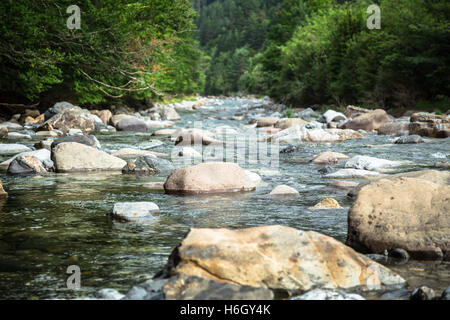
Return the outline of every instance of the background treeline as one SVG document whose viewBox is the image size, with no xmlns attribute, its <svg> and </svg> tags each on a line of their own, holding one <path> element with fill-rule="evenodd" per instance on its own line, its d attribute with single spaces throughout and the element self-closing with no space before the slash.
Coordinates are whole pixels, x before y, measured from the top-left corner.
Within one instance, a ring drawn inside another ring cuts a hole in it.
<svg viewBox="0 0 450 320">
<path fill-rule="evenodd" d="M 200 13 L 197 23 L 199 30 L 198 35 L 201 46 L 211 59 L 206 76 L 206 94 L 226 94 L 241 92 L 266 94 L 290 105 L 303 106 L 314 104 L 360 104 L 387 108 L 403 106 L 412 108 L 429 104 L 444 110 L 449 108 L 450 64 L 450 2 L 446 0 L 386 0 L 376 1 L 296 0 L 273 1 L 269 0 L 219 0 L 213 1 L 193 0 L 194 6 Z M 368 6 L 375 3 L 381 7 L 381 30 L 369 30 L 366 25 Z"/>
<path fill-rule="evenodd" d="M 90 104 L 126 98 L 142 99 L 147 98 L 153 99 L 170 94 L 189 94 L 202 92 L 204 85 L 204 65 L 203 56 L 194 37 L 196 13 L 189 0 L 84 0 L 77 1 L 66 0 L 1 0 L 0 8 L 0 102 L 23 102 L 27 103 L 48 100 L 51 104 L 60 99 Z M 75 2 L 81 9 L 81 30 L 69 30 L 65 24 L 71 14 L 66 12 L 67 8 Z"/>
<path fill-rule="evenodd" d="M 76 2 L 81 9 L 81 30 L 68 30 L 66 8 L 73 4 L 73 0 L 2 0 L 0 6 L 0 105 L 7 103 L 52 103 L 62 99 L 83 104 L 111 103 L 120 99 L 157 99 L 174 95 L 251 93 L 271 96 L 281 102 L 298 107 L 320 104 L 355 104 L 388 108 L 400 106 L 411 108 L 430 105 L 445 111 L 449 106 L 450 66 L 450 2 L 446 0 L 385 0 L 375 1 L 381 8 L 381 30 L 369 30 L 366 25 L 367 9 L 374 1 L 364 0 L 82 0 Z"/>
</svg>

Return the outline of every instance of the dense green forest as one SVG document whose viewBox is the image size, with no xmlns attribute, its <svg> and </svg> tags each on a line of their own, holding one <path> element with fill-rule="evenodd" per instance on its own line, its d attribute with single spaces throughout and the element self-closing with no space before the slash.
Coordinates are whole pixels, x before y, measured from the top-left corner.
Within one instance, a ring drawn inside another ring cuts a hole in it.
<svg viewBox="0 0 450 320">
<path fill-rule="evenodd" d="M 266 94 L 290 105 L 303 106 L 314 104 L 336 104 L 351 103 L 388 108 L 399 106 L 412 107 L 429 102 L 441 110 L 449 108 L 450 63 L 450 2 L 443 0 L 382 0 L 376 2 L 381 10 L 381 29 L 369 29 L 366 22 L 373 12 L 367 10 L 374 1 L 292 0 L 277 1 L 265 0 L 225 0 L 209 1 L 195 0 L 194 5 L 200 13 L 197 23 L 199 29 L 198 38 L 203 49 L 210 58 L 211 64 L 206 74 L 206 94 L 228 94 L 232 92 L 246 92 Z"/>
<path fill-rule="evenodd" d="M 71 15 L 65 11 L 74 2 L 70 0 L 55 1 L 51 0 L 7 0 L 0 3 L 0 73 L 0 102 L 9 101 L 27 101 L 35 102 L 46 97 L 56 99 L 62 96 L 68 96 L 81 103 L 95 103 L 128 97 L 139 99 L 160 97 L 169 94 L 189 94 L 202 92 L 204 84 L 204 72 L 202 68 L 202 55 L 194 38 L 195 26 L 193 22 L 196 14 L 189 0 L 154 0 L 150 1 L 120 0 L 109 1 L 93 0 L 76 1 L 81 10 L 80 29 L 68 29 L 66 22 Z"/>
<path fill-rule="evenodd" d="M 76 2 L 81 9 L 81 29 L 67 29 L 66 22 L 70 15 L 66 11 L 73 1 L 34 0 L 5 0 L 0 3 L 0 103 L 29 103 L 68 96 L 80 103 L 94 104 L 122 99 L 159 99 L 166 96 L 200 94 L 215 95 L 245 93 L 268 95 L 283 103 L 294 106 L 306 106 L 316 104 L 356 104 L 388 108 L 400 106 L 410 107 L 430 103 L 441 109 L 448 108 L 450 79 L 450 2 L 443 0 L 376 0 L 381 10 L 381 29 L 368 29 L 366 22 L 371 13 L 366 10 L 374 2 L 366 0 L 163 0 L 85 0 Z"/>
</svg>

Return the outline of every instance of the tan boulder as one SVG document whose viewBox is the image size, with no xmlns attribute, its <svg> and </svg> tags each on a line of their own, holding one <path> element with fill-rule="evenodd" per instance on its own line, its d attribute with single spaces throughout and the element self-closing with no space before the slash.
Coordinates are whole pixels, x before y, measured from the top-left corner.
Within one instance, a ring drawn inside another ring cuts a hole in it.
<svg viewBox="0 0 450 320">
<path fill-rule="evenodd" d="M 65 142 L 59 144 L 52 149 L 52 159 L 54 162 L 55 168 L 57 172 L 74 172 L 97 171 L 120 171 L 127 165 L 126 161 L 108 154 L 108 153 L 86 145 L 74 142 Z"/>
<path fill-rule="evenodd" d="M 325 165 L 326 164 L 334 164 L 341 160 L 345 160 L 349 159 L 349 157 L 341 153 L 333 152 L 324 152 L 320 154 L 315 156 L 311 161 L 313 164 Z"/>
<path fill-rule="evenodd" d="M 282 290 L 292 293 L 307 291 L 315 287 L 370 290 L 379 290 L 388 287 L 402 287 L 406 281 L 390 270 L 332 238 L 313 231 L 303 231 L 283 226 L 265 226 L 238 230 L 222 229 L 192 229 L 178 247 L 173 251 L 165 268 L 159 275 L 165 277 L 180 274 L 199 277 L 227 283 Z"/>
<path fill-rule="evenodd" d="M 341 128 L 344 129 L 348 129 L 359 130 L 361 129 L 366 131 L 370 131 L 379 129 L 382 125 L 386 123 L 391 122 L 391 120 L 385 110 L 378 109 L 371 112 L 363 114 L 344 124 Z"/>
<path fill-rule="evenodd" d="M 234 192 L 245 191 L 251 191 L 255 190 L 256 186 L 242 168 L 238 165 L 234 163 L 216 162 L 208 162 L 189 167 L 179 169 L 172 172 L 166 181 L 164 187 L 167 193 L 178 193 L 187 194 L 208 193 Z"/>
<path fill-rule="evenodd" d="M 396 248 L 407 250 L 411 257 L 418 259 L 444 259 L 449 260 L 450 240 L 450 181 L 450 172 L 429 170 L 422 174 L 415 172 L 376 180 L 359 188 L 356 200 L 349 212 L 348 221 L 348 231 L 347 244 L 361 251 L 378 253 Z"/>
</svg>

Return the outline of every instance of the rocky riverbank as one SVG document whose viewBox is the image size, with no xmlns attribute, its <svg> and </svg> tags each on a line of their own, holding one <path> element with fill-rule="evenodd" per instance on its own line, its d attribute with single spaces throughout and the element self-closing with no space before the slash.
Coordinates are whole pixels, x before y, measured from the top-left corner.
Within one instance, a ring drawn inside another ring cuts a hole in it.
<svg viewBox="0 0 450 320">
<path fill-rule="evenodd" d="M 344 114 L 330 109 L 322 114 L 310 109 L 297 110 L 292 119 L 283 117 L 284 106 L 275 104 L 270 99 L 210 97 L 168 105 L 159 105 L 137 112 L 127 108 L 108 110 L 86 110 L 66 102 L 59 102 L 42 114 L 35 110 L 27 110 L 0 124 L 3 187 L 0 191 L 2 198 L 0 250 L 4 263 L 0 265 L 0 282 L 17 286 L 23 277 L 51 277 L 36 283 L 54 286 L 55 273 L 41 267 L 25 271 L 20 265 L 44 258 L 46 268 L 76 264 L 99 276 L 95 261 L 108 261 L 108 254 L 116 258 L 113 274 L 102 274 L 102 291 L 93 282 L 87 296 L 112 299 L 441 299 L 440 291 L 450 285 L 448 269 L 450 238 L 450 175 L 448 169 L 450 121 L 449 116 L 419 113 L 396 119 L 382 110 L 370 110 L 349 106 Z M 413 288 L 408 280 L 409 264 L 425 260 L 445 266 L 435 276 L 444 282 L 438 287 L 427 280 Z M 141 273 L 127 276 L 129 290 L 116 290 L 114 273 L 128 272 L 127 259 L 139 262 Z M 135 286 L 138 277 L 149 272 L 142 261 L 152 260 L 151 279 Z M 99 241 L 113 241 L 114 247 L 101 249 L 98 255 L 87 251 L 100 248 Z M 85 246 L 71 247 L 72 235 L 85 239 Z M 60 234 L 57 247 L 47 236 L 48 232 Z M 99 234 L 99 228 L 116 237 L 110 240 Z M 43 298 L 61 298 L 65 296 L 43 294 Z M 448 291 L 441 296 L 448 299 Z"/>
</svg>

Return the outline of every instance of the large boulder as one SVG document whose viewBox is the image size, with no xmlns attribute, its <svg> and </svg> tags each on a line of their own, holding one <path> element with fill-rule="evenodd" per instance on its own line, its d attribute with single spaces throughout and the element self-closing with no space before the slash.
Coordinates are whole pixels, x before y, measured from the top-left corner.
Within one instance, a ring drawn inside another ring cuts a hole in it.
<svg viewBox="0 0 450 320">
<path fill-rule="evenodd" d="M 54 129 L 60 130 L 65 134 L 71 129 L 78 129 L 82 130 L 86 134 L 88 134 L 95 131 L 95 123 L 89 111 L 83 109 L 77 108 L 69 108 L 55 115 L 49 119 L 41 126 L 39 130 L 46 131 L 50 131 Z"/>
<path fill-rule="evenodd" d="M 411 116 L 410 120 L 411 122 L 409 126 L 409 135 L 418 135 L 426 137 L 441 138 L 446 138 L 450 136 L 450 116 L 444 115 L 438 115 L 426 113 L 416 113 Z"/>
<path fill-rule="evenodd" d="M 243 191 L 251 191 L 255 190 L 256 186 L 241 167 L 235 163 L 215 162 L 208 162 L 189 167 L 179 169 L 172 172 L 166 181 L 164 187 L 167 193 L 180 193 L 185 194 L 208 193 L 234 192 Z"/>
<path fill-rule="evenodd" d="M 412 172 L 405 174 L 400 174 L 378 180 L 360 187 L 356 200 L 349 212 L 348 221 L 348 231 L 347 244 L 363 252 L 381 253 L 386 250 L 401 248 L 407 251 L 413 259 L 450 259 L 450 172 L 428 170 L 421 172 Z"/>
<path fill-rule="evenodd" d="M 378 109 L 368 113 L 365 113 L 342 125 L 341 128 L 346 129 L 361 130 L 370 131 L 379 129 L 382 125 L 386 123 L 391 122 L 391 120 L 385 110 Z"/>
<path fill-rule="evenodd" d="M 108 154 L 107 153 L 86 145 L 74 142 L 64 142 L 66 143 L 61 143 L 52 149 L 52 159 L 55 165 L 56 172 L 74 172 L 97 171 L 120 171 L 127 165 L 126 161 Z"/>
<path fill-rule="evenodd" d="M 313 231 L 303 231 L 283 226 L 266 226 L 238 230 L 222 229 L 191 229 L 187 236 L 172 253 L 164 270 L 159 273 L 156 277 L 165 277 L 181 274 L 200 277 L 222 282 L 287 291 L 292 294 L 308 291 L 316 287 L 329 288 L 371 290 L 380 290 L 390 287 L 400 287 L 405 284 L 405 280 L 385 267 L 360 254 L 336 240 L 332 238 Z"/>
</svg>

